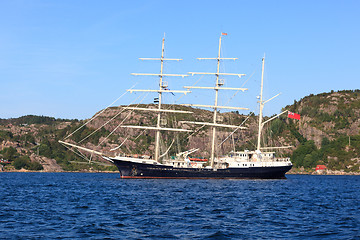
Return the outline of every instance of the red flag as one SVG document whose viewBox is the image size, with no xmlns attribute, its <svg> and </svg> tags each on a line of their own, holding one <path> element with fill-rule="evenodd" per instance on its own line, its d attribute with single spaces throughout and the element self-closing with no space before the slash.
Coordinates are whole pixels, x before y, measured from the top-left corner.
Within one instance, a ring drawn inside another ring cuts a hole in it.
<svg viewBox="0 0 360 240">
<path fill-rule="evenodd" d="M 222 31 L 221 35 L 227 36 L 227 33 L 223 33 Z"/>
<path fill-rule="evenodd" d="M 288 111 L 288 118 L 300 120 L 300 114 L 298 114 Z"/>
</svg>

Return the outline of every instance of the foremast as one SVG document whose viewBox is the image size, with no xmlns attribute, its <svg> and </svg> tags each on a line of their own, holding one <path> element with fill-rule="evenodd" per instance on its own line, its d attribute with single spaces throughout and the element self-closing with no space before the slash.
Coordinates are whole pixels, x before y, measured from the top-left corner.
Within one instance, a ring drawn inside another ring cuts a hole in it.
<svg viewBox="0 0 360 240">
<path fill-rule="evenodd" d="M 161 118 L 162 112 L 167 112 L 188 113 L 192 112 L 183 111 L 171 110 L 162 109 L 162 93 L 167 92 L 172 93 L 176 92 L 177 93 L 183 93 L 185 94 L 191 92 L 189 91 L 175 90 L 171 90 L 167 89 L 167 82 L 163 81 L 163 77 L 168 76 L 174 77 L 178 76 L 182 77 L 189 76 L 185 74 L 164 74 L 164 61 L 180 61 L 183 59 L 168 58 L 164 57 L 165 46 L 164 44 L 165 40 L 165 36 L 162 40 L 162 47 L 161 58 L 140 58 L 140 60 L 156 60 L 161 62 L 160 70 L 160 74 L 144 73 L 132 73 L 132 75 L 139 76 L 137 75 L 150 76 L 159 76 L 159 90 L 137 90 L 131 89 L 127 91 L 134 92 L 138 91 L 145 92 L 158 92 L 158 96 L 157 121 L 156 128 L 151 127 L 129 126 L 122 126 L 125 127 L 137 128 L 148 129 L 154 129 L 156 133 L 155 134 L 155 147 L 154 160 L 159 162 L 160 142 L 160 131 L 164 130 L 167 131 L 190 131 L 190 130 L 171 128 L 161 128 Z M 137 110 L 147 110 L 142 108 L 131 108 Z M 152 110 L 148 109 L 150 111 L 154 111 Z"/>
<path fill-rule="evenodd" d="M 164 46 L 165 38 L 163 38 L 162 41 L 162 47 L 161 60 L 160 58 L 161 64 L 160 74 L 159 83 L 159 90 L 161 90 L 164 88 L 163 81 L 163 74 L 164 56 Z M 158 130 L 156 130 L 155 155 L 155 161 L 158 161 L 159 159 L 160 137 L 160 131 Z M 159 91 L 158 96 L 158 109 L 161 110 L 162 98 L 162 93 L 163 92 Z M 157 128 L 160 128 L 161 114 L 160 110 L 158 113 L 157 120 Z"/>
<path fill-rule="evenodd" d="M 212 126 L 211 154 L 210 158 L 211 160 L 211 167 L 214 168 L 215 151 L 216 131 L 216 127 L 220 127 L 240 128 L 244 129 L 244 127 L 229 125 L 217 124 L 217 113 L 218 109 L 231 109 L 244 110 L 248 110 L 248 108 L 236 107 L 222 106 L 218 106 L 218 102 L 219 90 L 231 90 L 244 91 L 248 89 L 244 88 L 232 88 L 222 87 L 224 83 L 220 78 L 220 76 L 237 76 L 240 78 L 246 74 L 228 73 L 220 73 L 220 60 L 237 60 L 237 58 L 221 58 L 221 48 L 222 36 L 227 34 L 222 32 L 219 39 L 218 58 L 196 58 L 199 60 L 217 60 L 217 69 L 215 73 L 205 72 L 188 72 L 193 75 L 195 74 L 202 75 L 215 75 L 216 77 L 215 87 L 194 87 L 186 86 L 183 88 L 192 89 L 190 88 L 207 89 L 211 89 L 215 90 L 215 100 L 214 105 L 186 104 L 182 104 L 188 106 L 206 107 L 214 109 L 213 116 L 213 123 L 190 122 L 188 123 L 203 125 L 208 125 Z"/>
</svg>

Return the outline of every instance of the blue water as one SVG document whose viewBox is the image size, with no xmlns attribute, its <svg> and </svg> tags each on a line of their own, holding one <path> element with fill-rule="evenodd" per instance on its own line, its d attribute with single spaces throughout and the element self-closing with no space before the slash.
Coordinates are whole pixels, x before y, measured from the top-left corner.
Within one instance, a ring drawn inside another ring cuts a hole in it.
<svg viewBox="0 0 360 240">
<path fill-rule="evenodd" d="M 119 174 L 101 173 L 0 173 L 0 239 L 164 239 L 332 239 L 360 239 L 360 176 L 310 176 L 288 175 L 288 180 L 120 180 Z"/>
</svg>

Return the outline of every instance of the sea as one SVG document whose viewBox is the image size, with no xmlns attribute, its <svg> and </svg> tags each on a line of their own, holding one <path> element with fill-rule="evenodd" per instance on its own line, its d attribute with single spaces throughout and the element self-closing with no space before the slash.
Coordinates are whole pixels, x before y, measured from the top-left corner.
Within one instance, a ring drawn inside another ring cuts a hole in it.
<svg viewBox="0 0 360 240">
<path fill-rule="evenodd" d="M 360 176 L 335 176 L 287 175 L 287 179 L 277 180 L 214 180 L 138 179 L 120 179 L 119 173 L 0 173 L 0 239 L 360 239 Z"/>
</svg>

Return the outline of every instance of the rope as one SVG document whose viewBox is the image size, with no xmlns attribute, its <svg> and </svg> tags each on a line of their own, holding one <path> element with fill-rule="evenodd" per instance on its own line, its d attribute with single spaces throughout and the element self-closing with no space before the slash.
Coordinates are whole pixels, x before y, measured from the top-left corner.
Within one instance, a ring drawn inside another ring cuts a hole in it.
<svg viewBox="0 0 360 240">
<path fill-rule="evenodd" d="M 174 100 L 174 103 L 169 105 L 168 108 L 165 109 L 168 110 L 176 104 L 181 98 L 185 96 L 185 94 L 181 95 L 175 102 Z M 192 87 L 196 85 L 204 76 L 203 74 L 192 86 Z M 139 134 L 137 138 L 135 140 L 141 135 L 142 135 L 145 130 L 140 134 Z M 191 135 L 186 138 L 190 138 L 193 134 L 197 133 L 196 132 Z M 170 149 L 173 144 L 174 143 L 172 143 L 171 142 Z M 165 154 L 168 152 L 168 150 L 167 150 Z M 199 128 L 199 129 L 200 130 L 202 127 Z M 204 124 L 203 128 L 205 126 Z M 162 155 L 163 157 L 164 155 L 164 154 Z"/>
<path fill-rule="evenodd" d="M 180 99 L 186 95 L 187 94 L 184 94 L 178 98 L 173 104 L 169 105 L 169 108 L 168 106 L 167 110 L 171 108 L 171 107 L 175 105 L 175 103 L 177 103 Z M 196 85 L 204 76 L 203 74 L 199 79 L 199 80 L 196 81 L 192 86 L 192 87 Z"/>
<path fill-rule="evenodd" d="M 114 151 L 120 148 L 128 139 L 128 136 L 120 145 L 110 150 L 110 151 Z M 138 139 L 146 130 L 146 129 L 142 131 L 134 140 L 134 141 Z"/>
<path fill-rule="evenodd" d="M 168 149 L 160 156 L 158 157 L 160 158 L 166 155 L 172 146 L 175 141 L 175 140 L 174 138 Z"/>
<path fill-rule="evenodd" d="M 227 138 L 224 138 L 226 139 L 222 141 L 218 146 L 219 147 L 231 136 L 240 128 L 236 128 Z M 253 113 L 252 111 L 247 117 L 239 126 L 240 127 L 248 120 Z"/>
<path fill-rule="evenodd" d="M 114 151 L 118 149 L 127 141 L 128 137 L 120 144 L 120 145 L 110 150 L 110 151 Z"/>
<path fill-rule="evenodd" d="M 64 146 L 71 151 L 80 157 L 88 161 L 89 159 L 83 154 L 79 151 L 77 152 L 75 151 L 71 148 L 63 144 L 63 146 Z"/>
<path fill-rule="evenodd" d="M 79 144 L 81 143 L 95 133 L 110 122 L 111 121 L 113 120 L 123 112 L 125 111 L 125 108 L 122 109 L 122 110 L 109 120 L 97 129 L 84 138 L 79 142 Z M 128 106 L 130 105 L 141 97 L 141 94 L 140 96 L 130 103 Z"/>
<path fill-rule="evenodd" d="M 239 90 L 237 91 L 236 91 L 234 95 L 231 97 L 229 99 L 225 104 L 226 105 L 237 95 L 240 90 Z M 251 78 L 255 73 L 257 71 L 254 71 L 247 80 L 243 83 L 241 87 L 243 87 Z"/>
<path fill-rule="evenodd" d="M 202 125 L 202 126 L 195 130 L 192 134 L 187 137 L 187 139 L 188 139 L 198 132 L 198 131 L 204 127 L 206 126 L 204 125 Z"/>
<path fill-rule="evenodd" d="M 178 102 L 181 98 L 185 96 L 185 94 L 183 94 L 183 95 L 179 97 L 175 102 L 174 100 L 174 103 L 168 106 L 167 110 L 168 110 Z M 117 147 L 110 150 L 113 151 L 114 151 L 120 148 L 125 142 L 128 138 L 127 138 Z M 204 76 L 202 76 L 191 86 L 195 86 Z M 138 139 L 146 130 L 146 129 L 142 131 L 134 140 Z M 113 120 L 112 118 L 110 121 Z M 105 137 L 107 138 L 110 136 Z M 118 128 L 117 126 L 116 130 Z M 112 131 L 111 135 L 113 133 Z M 188 139 L 190 137 L 189 135 Z M 83 138 L 82 142 L 84 140 Z M 171 146 L 173 144 L 172 142 Z"/>
<path fill-rule="evenodd" d="M 129 112 L 129 113 L 119 125 L 106 137 L 97 145 L 97 147 L 101 145 L 104 141 L 112 135 L 123 123 L 131 114 L 133 111 L 134 113 L 134 109 Z M 136 107 L 141 104 L 142 101 L 146 98 L 149 93 L 147 93 L 144 97 L 140 102 L 140 103 L 137 104 Z"/>
<path fill-rule="evenodd" d="M 127 91 L 124 93 L 112 103 L 104 109 L 99 113 L 94 116 L 84 124 L 73 132 L 63 139 L 65 140 L 67 139 L 79 130 L 89 123 L 101 114 L 107 109 L 111 106 L 126 94 L 129 92 Z M 137 84 L 137 83 L 133 85 L 130 89 L 134 88 Z"/>
</svg>

